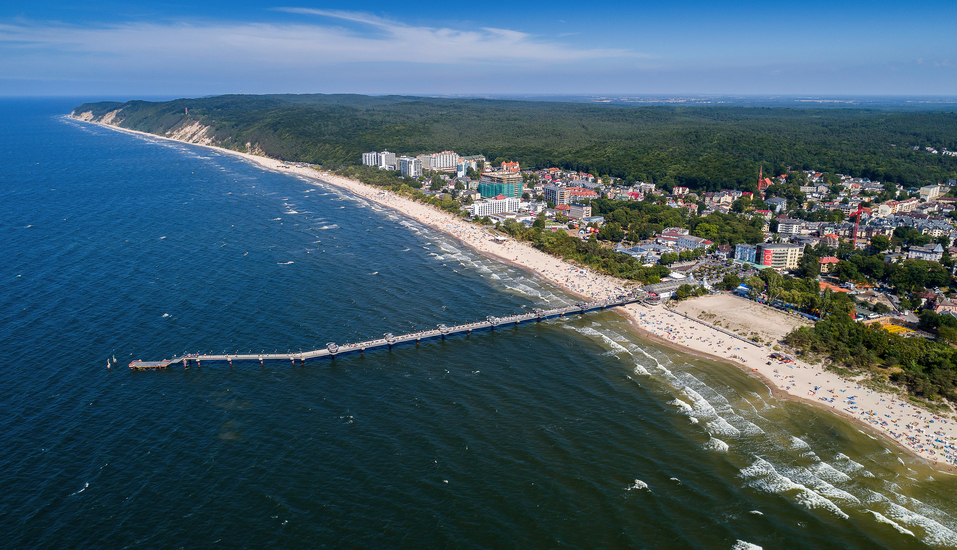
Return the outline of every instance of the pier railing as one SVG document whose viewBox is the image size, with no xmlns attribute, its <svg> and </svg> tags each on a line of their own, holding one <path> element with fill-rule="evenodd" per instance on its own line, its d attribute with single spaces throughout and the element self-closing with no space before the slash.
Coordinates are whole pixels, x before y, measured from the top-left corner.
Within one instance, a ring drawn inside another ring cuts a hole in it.
<svg viewBox="0 0 957 550">
<path fill-rule="evenodd" d="M 169 359 L 154 361 L 133 360 L 128 366 L 135 370 L 165 369 L 180 362 L 187 369 L 192 363 L 199 367 L 204 362 L 242 362 L 291 361 L 294 365 L 298 360 L 302 365 L 308 360 L 333 357 L 350 353 L 363 353 L 367 350 L 392 347 L 400 344 L 438 338 L 444 339 L 449 336 L 483 330 L 494 331 L 496 327 L 513 326 L 532 321 L 539 322 L 546 319 L 603 310 L 609 308 L 641 302 L 639 298 L 633 295 L 623 295 L 614 298 L 589 302 L 581 302 L 573 305 L 550 309 L 535 309 L 530 312 L 499 317 L 489 316 L 484 320 L 452 326 L 440 325 L 433 329 L 398 335 L 387 333 L 381 338 L 361 342 L 344 344 L 329 343 L 323 348 L 307 351 L 283 353 L 187 354 Z"/>
</svg>

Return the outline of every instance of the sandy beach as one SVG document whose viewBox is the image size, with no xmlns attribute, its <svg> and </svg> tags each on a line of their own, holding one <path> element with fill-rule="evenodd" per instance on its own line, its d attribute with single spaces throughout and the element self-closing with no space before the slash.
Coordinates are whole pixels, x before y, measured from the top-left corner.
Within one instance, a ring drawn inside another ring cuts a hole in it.
<svg viewBox="0 0 957 550">
<path fill-rule="evenodd" d="M 874 391 L 826 370 L 823 366 L 809 364 L 800 360 L 787 363 L 769 357 L 775 351 L 766 342 L 760 346 L 729 335 L 695 318 L 702 313 L 719 312 L 715 319 L 731 319 L 748 334 L 759 332 L 765 335 L 784 335 L 795 327 L 806 323 L 802 319 L 729 294 L 718 294 L 681 302 L 674 310 L 659 305 L 649 309 L 628 305 L 631 318 L 636 321 L 637 327 L 665 345 L 735 364 L 763 380 L 775 397 L 799 400 L 842 415 L 897 443 L 903 448 L 944 472 L 953 472 L 957 450 L 957 422 L 934 414 L 911 404 L 900 396 Z M 760 328 L 751 324 L 760 322 Z M 689 315 L 692 320 L 679 314 Z"/>
<path fill-rule="evenodd" d="M 652 307 L 633 305 L 621 309 L 640 333 L 673 348 L 733 364 L 762 379 L 776 397 L 793 399 L 812 404 L 854 420 L 863 431 L 867 429 L 886 437 L 941 471 L 953 473 L 957 452 L 957 421 L 943 418 L 916 407 L 895 395 L 876 392 L 825 370 L 823 366 L 798 362 L 784 363 L 770 358 L 773 344 L 795 327 L 804 323 L 801 319 L 735 296 L 722 294 L 701 297 L 678 304 L 676 312 L 659 305 Z M 576 266 L 513 239 L 501 243 L 493 239 L 495 232 L 432 207 L 360 182 L 311 168 L 295 166 L 278 160 L 212 147 L 219 151 L 239 156 L 266 168 L 325 182 L 347 190 L 372 202 L 397 210 L 422 223 L 451 235 L 483 254 L 510 262 L 526 269 L 578 296 L 591 300 L 619 295 L 633 284 Z M 762 340 L 761 346 L 723 333 L 708 324 L 721 321 L 721 327 Z M 139 134 L 156 139 L 172 139 L 161 136 L 128 130 L 107 124 L 98 124 L 111 129 Z"/>
</svg>

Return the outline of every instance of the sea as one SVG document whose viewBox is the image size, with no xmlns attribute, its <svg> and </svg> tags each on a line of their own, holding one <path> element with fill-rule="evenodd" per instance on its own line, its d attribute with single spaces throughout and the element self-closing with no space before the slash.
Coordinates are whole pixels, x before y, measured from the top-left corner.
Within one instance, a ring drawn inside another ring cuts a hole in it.
<svg viewBox="0 0 957 550">
<path fill-rule="evenodd" d="M 523 270 L 488 259 L 434 229 L 329 185 L 274 171 L 212 149 L 124 133 L 71 120 L 66 115 L 86 98 L 0 100 L 0 335 L 0 511 L 0 548 L 769 548 L 900 549 L 957 547 L 957 482 L 844 419 L 808 405 L 774 399 L 765 384 L 733 366 L 673 351 L 642 338 L 613 310 L 304 363 L 206 363 L 202 366 L 136 373 L 125 367 L 132 359 L 159 360 L 185 353 L 305 350 L 575 302 L 576 298 Z"/>
</svg>

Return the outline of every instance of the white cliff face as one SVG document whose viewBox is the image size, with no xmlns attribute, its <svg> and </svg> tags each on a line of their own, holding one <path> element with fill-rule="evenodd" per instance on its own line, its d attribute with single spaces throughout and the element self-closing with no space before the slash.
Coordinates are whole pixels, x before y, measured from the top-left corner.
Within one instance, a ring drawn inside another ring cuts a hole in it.
<svg viewBox="0 0 957 550">
<path fill-rule="evenodd" d="M 100 122 L 104 124 L 114 124 L 114 121 L 117 115 L 122 109 L 117 109 L 110 112 L 103 116 Z M 116 123 L 118 126 L 118 121 Z"/>
<path fill-rule="evenodd" d="M 191 121 L 170 129 L 165 133 L 164 137 L 190 143 L 209 146 L 214 146 L 218 145 L 214 139 L 211 126 L 201 124 L 199 121 Z M 71 117 L 81 121 L 114 126 L 119 126 L 123 119 L 120 115 L 122 109 L 117 109 L 107 113 L 98 119 L 93 114 L 91 110 L 80 113 L 73 111 Z M 259 145 L 247 144 L 247 150 L 262 153 Z"/>
<path fill-rule="evenodd" d="M 197 120 L 187 124 L 185 124 L 169 131 L 165 134 L 170 138 L 191 143 L 203 145 L 215 145 L 214 141 L 211 136 L 211 127 L 200 124 Z"/>
</svg>

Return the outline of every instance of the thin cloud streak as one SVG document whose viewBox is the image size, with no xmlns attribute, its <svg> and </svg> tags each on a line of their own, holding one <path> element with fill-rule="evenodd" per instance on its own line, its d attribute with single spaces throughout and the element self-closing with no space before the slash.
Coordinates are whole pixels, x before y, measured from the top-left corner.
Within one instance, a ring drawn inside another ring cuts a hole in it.
<svg viewBox="0 0 957 550">
<path fill-rule="evenodd" d="M 621 58 L 641 58 L 639 54 L 623 49 L 578 49 L 561 43 L 545 41 L 517 31 L 489 28 L 478 31 L 463 31 L 446 28 L 415 27 L 350 12 L 326 12 L 307 10 L 311 15 L 321 15 L 375 26 L 380 32 L 373 34 L 360 34 L 338 26 L 300 23 L 282 25 L 254 23 L 232 24 L 194 22 L 173 24 L 131 23 L 90 28 L 81 28 L 60 24 L 0 25 L 0 50 L 8 62 L 0 61 L 0 67 L 10 66 L 11 57 L 36 56 L 35 61 L 45 64 L 59 64 L 66 58 L 88 62 L 108 60 L 113 64 L 161 65 L 200 59 L 207 63 L 268 63 L 274 66 L 313 68 L 345 63 L 371 63 L 394 62 L 434 65 L 523 65 L 562 64 Z"/>
</svg>

